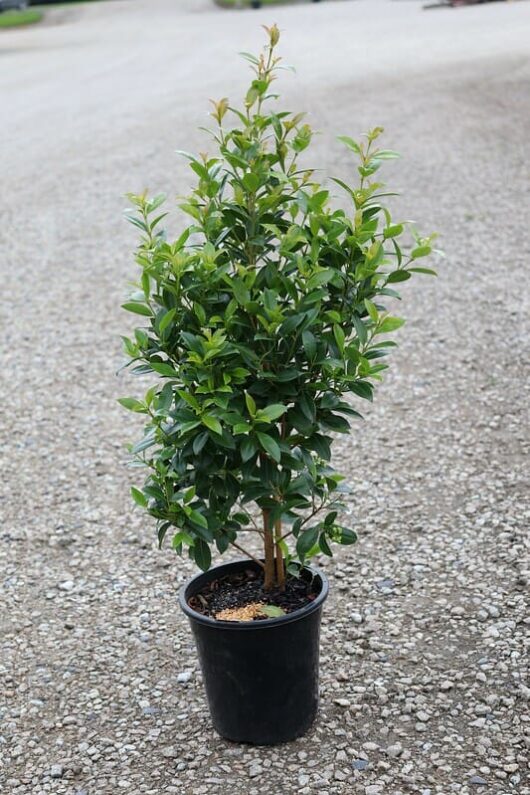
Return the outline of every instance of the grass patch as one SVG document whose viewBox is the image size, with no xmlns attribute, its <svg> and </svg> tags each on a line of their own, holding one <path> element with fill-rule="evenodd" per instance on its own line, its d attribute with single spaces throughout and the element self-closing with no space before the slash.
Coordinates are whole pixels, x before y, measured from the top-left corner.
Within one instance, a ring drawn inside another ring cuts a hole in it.
<svg viewBox="0 0 530 795">
<path fill-rule="evenodd" d="M 41 11 L 34 9 L 30 9 L 26 10 L 20 11 L 15 10 L 11 11 L 7 11 L 0 13 L 0 28 L 10 28 L 28 25 L 36 23 L 41 20 L 43 15 Z"/>
</svg>

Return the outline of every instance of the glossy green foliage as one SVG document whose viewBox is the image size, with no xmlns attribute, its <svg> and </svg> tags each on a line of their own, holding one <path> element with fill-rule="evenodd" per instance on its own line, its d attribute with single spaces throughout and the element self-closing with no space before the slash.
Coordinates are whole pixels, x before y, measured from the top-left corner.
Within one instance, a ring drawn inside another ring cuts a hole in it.
<svg viewBox="0 0 530 795">
<path fill-rule="evenodd" d="M 255 73 L 241 109 L 233 108 L 226 98 L 213 105 L 215 154 L 197 157 L 183 152 L 197 178 L 195 190 L 180 206 L 192 222 L 176 241 L 169 242 L 162 230 L 164 197 L 130 196 L 133 207 L 129 219 L 142 233 L 136 259 L 141 271 L 137 288 L 123 308 L 138 315 L 142 325 L 124 343 L 134 372 L 158 377 L 143 399 L 122 398 L 125 408 L 146 415 L 145 436 L 131 449 L 136 461 L 150 470 L 142 490 L 133 489 L 134 500 L 157 519 L 160 544 L 170 529 L 173 547 L 180 553 L 184 548 L 203 570 L 210 565 L 212 544 L 222 553 L 246 530 L 262 533 L 255 511 L 266 512 L 288 562 L 305 560 L 320 551 L 330 555 L 332 543 L 352 544 L 356 533 L 340 524 L 338 497 L 342 479 L 329 464 L 334 433 L 348 433 L 363 400 L 371 400 L 393 342 L 387 338 L 404 323 L 385 310 L 387 299 L 398 297 L 393 286 L 424 270 L 417 261 L 431 252 L 431 238 L 417 239 L 407 255 L 400 244 L 405 224 L 394 221 L 384 203 L 382 184 L 372 179 L 383 163 L 397 154 L 377 146 L 382 129 L 372 130 L 361 143 L 344 136 L 340 140 L 350 151 L 358 176 L 354 187 L 336 178 L 351 207 L 346 211 L 333 205 L 329 190 L 315 181 L 313 170 L 299 164 L 299 156 L 311 143 L 312 132 L 302 115 L 279 110 L 271 86 L 280 65 L 274 51 L 280 34 L 275 27 L 268 29 L 269 43 L 261 57 L 244 54 Z"/>
</svg>

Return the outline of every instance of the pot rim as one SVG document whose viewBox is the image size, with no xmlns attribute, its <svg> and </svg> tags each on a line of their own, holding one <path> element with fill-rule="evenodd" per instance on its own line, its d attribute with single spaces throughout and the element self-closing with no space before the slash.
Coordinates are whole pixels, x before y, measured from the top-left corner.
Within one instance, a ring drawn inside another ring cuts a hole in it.
<svg viewBox="0 0 530 795">
<path fill-rule="evenodd" d="M 194 584 L 198 580 L 211 573 L 213 574 L 221 569 L 227 569 L 233 566 L 238 567 L 243 565 L 256 566 L 252 559 L 240 558 L 212 568 L 205 572 L 200 572 L 181 586 L 178 597 L 180 606 L 189 619 L 198 623 L 224 630 L 250 630 L 257 631 L 290 623 L 301 619 L 319 610 L 329 594 L 329 585 L 328 578 L 321 569 L 305 565 L 304 569 L 312 573 L 313 577 L 318 577 L 321 582 L 321 589 L 315 599 L 306 605 L 280 617 L 263 619 L 258 621 L 230 621 L 218 620 L 194 611 L 188 604 L 189 597 L 193 595 L 192 590 Z"/>
</svg>

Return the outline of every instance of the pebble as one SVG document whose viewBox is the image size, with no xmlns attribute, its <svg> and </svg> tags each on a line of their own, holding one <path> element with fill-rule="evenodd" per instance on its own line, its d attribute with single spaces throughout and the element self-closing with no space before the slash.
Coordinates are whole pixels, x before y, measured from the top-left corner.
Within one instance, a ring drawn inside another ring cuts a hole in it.
<svg viewBox="0 0 530 795">
<path fill-rule="evenodd" d="M 163 748 L 161 752 L 163 757 L 170 759 L 177 758 L 178 758 L 179 754 L 178 750 L 173 746 L 168 746 L 164 748 Z"/>
<path fill-rule="evenodd" d="M 364 770 L 368 767 L 369 763 L 368 760 L 362 759 L 356 759 L 352 764 L 353 768 L 360 771 Z"/>
</svg>

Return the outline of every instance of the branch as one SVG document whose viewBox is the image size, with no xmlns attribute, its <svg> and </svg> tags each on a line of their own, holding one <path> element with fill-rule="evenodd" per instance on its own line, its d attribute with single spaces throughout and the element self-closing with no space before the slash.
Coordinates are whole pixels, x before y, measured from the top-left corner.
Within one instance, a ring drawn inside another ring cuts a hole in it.
<svg viewBox="0 0 530 795">
<path fill-rule="evenodd" d="M 256 563 L 262 568 L 265 569 L 263 562 L 256 558 L 256 557 L 240 546 L 235 542 L 231 541 L 230 544 Z"/>
</svg>

